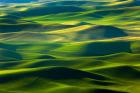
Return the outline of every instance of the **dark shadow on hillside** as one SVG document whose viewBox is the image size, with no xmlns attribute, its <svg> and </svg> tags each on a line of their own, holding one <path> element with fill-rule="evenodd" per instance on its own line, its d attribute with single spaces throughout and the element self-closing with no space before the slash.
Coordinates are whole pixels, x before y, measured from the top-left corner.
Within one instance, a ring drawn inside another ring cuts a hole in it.
<svg viewBox="0 0 140 93">
<path fill-rule="evenodd" d="M 0 48 L 1 48 L 5 49 L 14 51 L 19 47 L 16 45 L 8 44 L 0 43 Z"/>
<path fill-rule="evenodd" d="M 32 29 L 34 30 L 34 28 L 41 28 L 42 26 L 38 24 L 31 24 L 33 23 L 29 24 L 17 24 L 19 23 L 15 24 L 7 24 L 9 23 L 2 25 L 1 23 L 0 27 L 0 31 L 1 33 L 14 32 L 18 32 L 23 30 Z"/>
<path fill-rule="evenodd" d="M 55 59 L 55 57 L 48 55 L 42 55 L 36 58 L 37 59 Z"/>
<path fill-rule="evenodd" d="M 106 16 L 111 15 L 115 15 L 113 16 L 118 15 L 128 12 L 128 10 L 126 9 L 122 9 L 118 10 L 112 9 L 113 10 L 108 9 L 110 10 L 104 10 L 91 13 L 90 13 L 85 16 L 89 16 L 95 18 L 104 18 Z"/>
<path fill-rule="evenodd" d="M 76 6 L 85 6 L 83 5 L 88 6 L 102 5 L 107 3 L 105 2 L 101 2 L 93 1 L 95 2 L 89 1 L 84 1 L 80 0 L 82 1 L 59 1 L 46 4 L 49 6 L 71 6 L 69 5 Z"/>
<path fill-rule="evenodd" d="M 0 70 L 7 70 L 11 68 L 15 68 L 14 67 L 21 64 L 21 62 L 19 61 L 15 62 L 17 61 L 13 61 L 11 60 L 9 61 L 5 60 L 6 61 L 2 61 L 2 64 L 0 60 Z"/>
<path fill-rule="evenodd" d="M 130 54 L 131 50 L 131 43 L 129 42 L 117 41 L 115 42 L 100 42 L 90 43 L 85 46 L 85 52 L 84 50 L 83 54 L 80 55 L 84 56 L 101 56 L 111 54 L 123 52 L 129 52 Z"/>
<path fill-rule="evenodd" d="M 6 44 L 0 43 L 0 61 L 4 61 L 8 60 L 6 61 L 11 60 L 21 60 L 22 58 L 22 56 L 18 53 L 16 53 L 16 50 L 18 46 L 14 45 Z"/>
<path fill-rule="evenodd" d="M 39 77 L 49 79 L 61 80 L 68 79 L 76 79 L 89 78 L 99 80 L 110 80 L 110 79 L 100 75 L 92 73 L 82 71 L 68 68 L 62 67 L 53 67 L 55 68 L 45 69 L 35 71 L 31 71 L 27 72 L 16 73 L 5 75 L 1 75 L 0 78 L 0 83 L 8 82 L 11 81 L 25 78 L 34 77 Z"/>
<path fill-rule="evenodd" d="M 11 60 L 21 60 L 22 58 L 22 56 L 18 53 L 17 53 L 14 51 L 7 50 L 3 49 L 1 49 L 0 52 L 0 61 L 4 61 L 8 60 L 6 61 Z"/>
<path fill-rule="evenodd" d="M 65 13 L 76 12 L 80 12 L 85 11 L 85 9 L 74 6 L 43 6 L 41 7 L 33 8 L 29 10 L 25 11 L 21 13 L 12 13 L 9 15 L 5 17 L 8 18 L 10 17 L 11 14 L 11 16 L 14 15 L 20 17 L 18 18 L 23 17 L 39 16 L 53 14 Z"/>
<path fill-rule="evenodd" d="M 110 38 L 123 37 L 128 36 L 127 32 L 126 34 L 124 30 L 116 27 L 111 26 L 107 26 L 99 25 L 101 26 L 97 26 L 84 30 L 79 31 L 81 32 L 77 32 L 77 37 L 74 39 L 78 41 L 81 40 L 83 39 L 81 38 L 88 37 L 86 38 L 90 40 L 93 39 L 103 39 Z"/>
<path fill-rule="evenodd" d="M 96 72 L 108 75 L 112 77 L 124 79 L 126 80 L 127 79 L 132 79 L 139 80 L 140 78 L 140 71 L 138 70 L 139 68 L 131 66 L 117 66 L 119 67 L 115 67 L 102 69 L 97 70 Z"/>
</svg>

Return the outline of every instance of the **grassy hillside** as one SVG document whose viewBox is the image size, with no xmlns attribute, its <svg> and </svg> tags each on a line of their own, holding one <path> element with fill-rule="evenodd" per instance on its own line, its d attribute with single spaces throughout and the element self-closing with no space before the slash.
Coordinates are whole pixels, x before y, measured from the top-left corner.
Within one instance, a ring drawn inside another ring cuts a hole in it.
<svg viewBox="0 0 140 93">
<path fill-rule="evenodd" d="M 37 2 L 19 4 L 15 3 L 0 4 L 0 93 L 139 93 L 140 79 L 140 10 L 140 1 L 138 0 L 71 0 L 41 0 Z"/>
</svg>

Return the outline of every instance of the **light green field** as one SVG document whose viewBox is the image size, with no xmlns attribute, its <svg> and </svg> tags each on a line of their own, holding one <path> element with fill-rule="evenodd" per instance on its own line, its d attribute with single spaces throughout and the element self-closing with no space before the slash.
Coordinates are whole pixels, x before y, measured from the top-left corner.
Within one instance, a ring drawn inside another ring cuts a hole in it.
<svg viewBox="0 0 140 93">
<path fill-rule="evenodd" d="M 134 0 L 71 0 L 73 1 L 57 0 L 51 1 L 47 0 L 43 0 L 39 2 L 30 3 L 26 4 L 10 4 L 0 5 L 0 93 L 140 93 L 140 24 L 140 1 Z"/>
</svg>

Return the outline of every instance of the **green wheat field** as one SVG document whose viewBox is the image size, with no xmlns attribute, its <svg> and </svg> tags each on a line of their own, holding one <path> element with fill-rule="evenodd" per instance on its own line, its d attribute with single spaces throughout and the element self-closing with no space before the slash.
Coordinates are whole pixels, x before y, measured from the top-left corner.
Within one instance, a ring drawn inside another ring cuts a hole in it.
<svg viewBox="0 0 140 93">
<path fill-rule="evenodd" d="M 0 93 L 140 93 L 140 0 L 44 0 L 28 2 L 15 2 L 20 0 L 0 0 L 0 22 Z M 11 1 L 10 3 L 7 1 Z"/>
</svg>

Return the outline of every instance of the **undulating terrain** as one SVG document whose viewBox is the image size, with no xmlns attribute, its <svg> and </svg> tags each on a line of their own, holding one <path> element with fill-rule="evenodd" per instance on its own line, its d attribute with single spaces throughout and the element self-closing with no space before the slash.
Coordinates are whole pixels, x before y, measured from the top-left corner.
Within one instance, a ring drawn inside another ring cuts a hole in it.
<svg viewBox="0 0 140 93">
<path fill-rule="evenodd" d="M 140 0 L 0 0 L 0 93 L 140 93 Z"/>
</svg>

